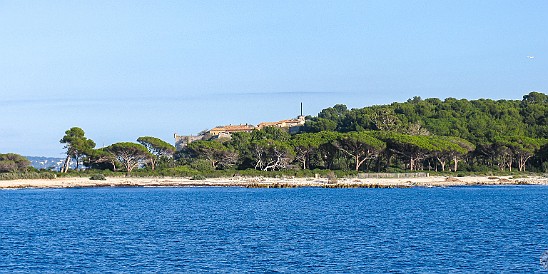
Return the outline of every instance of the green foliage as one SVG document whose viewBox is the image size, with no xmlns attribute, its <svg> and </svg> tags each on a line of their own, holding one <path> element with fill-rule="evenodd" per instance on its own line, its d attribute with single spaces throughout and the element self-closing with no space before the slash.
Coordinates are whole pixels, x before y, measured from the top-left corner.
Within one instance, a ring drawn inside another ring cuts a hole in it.
<svg viewBox="0 0 548 274">
<path fill-rule="evenodd" d="M 548 135 L 548 96 L 542 93 L 536 92 L 532 92 L 524 96 L 520 106 L 520 114 L 522 115 L 524 122 L 529 128 L 529 132 L 532 137 L 541 138 L 546 138 Z"/>
<path fill-rule="evenodd" d="M 476 144 L 491 142 L 497 137 L 512 135 L 519 136 L 525 135 L 534 138 L 542 138 L 548 135 L 548 103 L 546 103 L 548 96 L 537 92 L 530 92 L 522 101 L 481 99 L 469 101 L 465 99 L 448 98 L 443 101 L 433 98 L 424 100 L 417 98 L 411 99 L 403 103 L 394 103 L 390 105 L 368 107 L 348 110 L 343 104 L 322 110 L 317 117 L 310 117 L 304 128 L 307 132 L 334 131 L 342 132 L 368 130 L 396 131 L 401 133 L 412 134 L 409 129 L 420 125 L 424 128 L 423 132 L 427 132 L 440 136 L 450 136 L 459 137 L 471 141 Z"/>
<path fill-rule="evenodd" d="M 22 172 L 27 170 L 30 165 L 30 161 L 26 158 L 20 155 L 13 153 L 9 153 L 5 154 L 0 154 L 0 172 Z"/>
<path fill-rule="evenodd" d="M 184 177 L 191 176 L 193 176 L 200 173 L 200 172 L 194 169 L 193 169 L 189 166 L 183 165 L 185 166 L 178 166 L 173 168 L 169 168 L 156 171 L 153 174 L 161 176 Z"/>
<path fill-rule="evenodd" d="M 191 158 L 196 158 L 206 160 L 210 162 L 211 169 L 223 168 L 227 168 L 231 166 L 237 162 L 238 158 L 238 153 L 235 151 L 226 147 L 223 143 L 216 141 L 217 140 L 207 141 L 200 140 L 190 143 L 185 149 Z"/>
<path fill-rule="evenodd" d="M 204 180 L 207 178 L 203 175 L 199 174 L 197 175 L 195 175 L 190 178 L 190 180 Z"/>
<path fill-rule="evenodd" d="M 119 142 L 111 145 L 104 150 L 112 154 L 116 160 L 120 162 L 124 167 L 127 172 L 131 172 L 133 169 L 145 164 L 152 156 L 150 152 L 143 145 L 129 142 Z"/>
<path fill-rule="evenodd" d="M 268 127 L 250 132 L 233 133 L 230 139 L 199 140 L 189 144 L 175 155 L 173 146 L 155 137 L 146 136 L 136 139 L 141 144 L 127 143 L 118 143 L 103 149 L 93 149 L 95 144 L 84 136 L 83 130 L 76 128 L 69 129 L 61 142 L 66 144 L 68 157 L 83 161 L 86 166 L 118 175 L 117 168 L 122 167 L 128 173 L 137 168 L 131 176 L 193 176 L 199 174 L 206 177 L 217 176 L 312 176 L 333 170 L 337 175 L 360 171 L 382 171 L 405 172 L 419 170 L 457 174 L 467 174 L 471 172 L 488 173 L 506 173 L 543 170 L 548 160 L 548 116 L 548 95 L 532 91 L 521 100 L 494 100 L 486 99 L 472 100 L 449 98 L 445 99 L 413 97 L 405 102 L 351 109 L 339 104 L 323 110 L 315 117 L 307 116 L 303 132 L 291 136 L 287 130 L 275 127 Z M 0 167 L 14 167 L 12 162 L 0 162 Z M 146 169 L 137 169 L 146 165 Z"/>
<path fill-rule="evenodd" d="M 366 160 L 376 158 L 386 147 L 386 143 L 374 137 L 371 132 L 359 131 L 361 132 L 350 132 L 341 134 L 337 139 L 333 142 L 334 146 L 353 159 L 355 164 L 355 170 L 358 171 L 360 167 Z"/>
<path fill-rule="evenodd" d="M 57 178 L 56 174 L 48 172 L 47 173 L 39 172 L 11 172 L 9 173 L 0 173 L 0 180 L 10 180 L 31 179 L 53 179 Z"/>
<path fill-rule="evenodd" d="M 143 137 L 139 137 L 137 140 L 140 144 L 146 147 L 151 154 L 152 157 L 150 157 L 149 162 L 152 170 L 154 170 L 158 161 L 167 161 L 173 158 L 173 154 L 174 154 L 176 150 L 174 146 L 156 137 L 145 136 Z"/>
<path fill-rule="evenodd" d="M 175 147 L 172 145 L 160 139 L 155 137 L 146 136 L 144 137 L 139 137 L 137 140 L 139 143 L 146 147 L 149 151 L 155 155 L 159 156 L 166 155 L 172 155 L 175 151 Z"/>
<path fill-rule="evenodd" d="M 67 149 L 67 159 L 66 159 L 61 172 L 67 172 L 68 170 L 69 162 L 72 157 L 76 162 L 76 169 L 78 169 L 81 157 L 85 156 L 90 154 L 95 146 L 95 142 L 85 137 L 85 132 L 81 128 L 77 127 L 73 127 L 66 131 L 64 137 L 60 141 L 60 143 L 65 144 L 65 149 Z"/>
<path fill-rule="evenodd" d="M 108 150 L 108 146 L 107 148 L 94 149 L 90 151 L 84 160 L 84 164 L 92 169 L 107 170 L 115 171 L 117 166 L 121 165 L 114 154 Z"/>
<path fill-rule="evenodd" d="M 336 121 L 331 120 L 319 117 L 313 117 L 311 118 L 306 120 L 305 126 L 304 127 L 304 131 L 309 132 L 315 132 L 330 131 L 334 131 L 338 129 Z"/>
<path fill-rule="evenodd" d="M 302 164 L 302 168 L 305 169 L 310 166 L 310 159 L 313 153 L 318 151 L 320 147 L 326 142 L 331 142 L 332 140 L 327 141 L 322 138 L 322 134 L 318 133 L 301 133 L 303 134 L 298 134 L 294 136 L 290 143 L 294 149 L 297 160 Z"/>
<path fill-rule="evenodd" d="M 106 180 L 106 177 L 102 174 L 96 174 L 94 175 L 93 175 L 88 179 L 93 180 Z"/>
<path fill-rule="evenodd" d="M 211 163 L 210 161 L 203 159 L 195 159 L 190 163 L 190 167 L 193 169 L 200 171 L 210 171 L 214 170 L 214 168 Z"/>
<path fill-rule="evenodd" d="M 281 128 L 269 126 L 270 127 L 266 127 L 261 130 L 255 130 L 251 132 L 251 140 L 255 140 L 253 141 L 268 139 L 285 142 L 288 141 L 291 137 L 287 130 Z"/>
<path fill-rule="evenodd" d="M 260 140 L 252 141 L 250 150 L 254 164 L 255 169 L 258 169 L 266 171 L 271 170 L 278 170 L 287 168 L 289 164 L 293 161 L 294 157 L 294 151 L 290 144 L 287 142 L 269 139 L 262 139 Z"/>
<path fill-rule="evenodd" d="M 548 161 L 544 162 L 542 164 L 542 172 L 547 173 L 548 173 Z"/>
<path fill-rule="evenodd" d="M 155 137 L 146 136 L 137 138 L 137 142 L 146 147 L 151 154 L 149 161 L 150 167 L 154 170 L 159 161 L 164 164 L 171 162 L 169 161 L 173 159 L 173 155 L 175 152 L 175 147 L 168 143 Z"/>
</svg>

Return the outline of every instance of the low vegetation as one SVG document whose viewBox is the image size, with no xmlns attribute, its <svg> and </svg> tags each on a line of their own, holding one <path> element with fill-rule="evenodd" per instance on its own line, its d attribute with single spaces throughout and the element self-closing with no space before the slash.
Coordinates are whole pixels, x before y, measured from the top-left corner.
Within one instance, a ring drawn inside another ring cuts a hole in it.
<svg viewBox="0 0 548 274">
<path fill-rule="evenodd" d="M 22 173 L 18 172 L 11 172 L 9 173 L 0 173 L 0 180 L 10 180 L 31 179 L 53 179 L 57 178 L 57 175 L 53 173 L 49 172 L 45 173 L 46 172 L 26 172 Z"/>
<path fill-rule="evenodd" d="M 106 177 L 102 174 L 96 174 L 94 175 L 93 175 L 88 179 L 93 180 L 106 180 Z"/>
</svg>

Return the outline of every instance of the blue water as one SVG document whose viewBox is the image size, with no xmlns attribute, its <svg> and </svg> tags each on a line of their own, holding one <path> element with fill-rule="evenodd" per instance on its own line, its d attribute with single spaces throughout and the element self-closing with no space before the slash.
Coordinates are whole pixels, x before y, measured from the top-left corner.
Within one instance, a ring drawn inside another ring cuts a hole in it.
<svg viewBox="0 0 548 274">
<path fill-rule="evenodd" d="M 247 272 L 388 272 L 545 272 L 539 262 L 541 254 L 548 249 L 548 186 L 512 186 L 508 187 L 471 187 L 392 189 L 319 189 L 315 188 L 285 189 L 201 188 L 116 188 L 0 190 L 0 272 Z"/>
</svg>

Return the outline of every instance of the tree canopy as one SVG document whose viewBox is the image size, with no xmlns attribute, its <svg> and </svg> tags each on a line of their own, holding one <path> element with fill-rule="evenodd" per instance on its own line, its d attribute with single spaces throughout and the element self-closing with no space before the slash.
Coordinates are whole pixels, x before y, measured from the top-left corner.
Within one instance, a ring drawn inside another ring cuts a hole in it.
<svg viewBox="0 0 548 274">
<path fill-rule="evenodd" d="M 139 137 L 137 140 L 140 144 L 146 147 L 153 157 L 151 157 L 149 162 L 151 165 L 152 170 L 154 170 L 156 166 L 157 162 L 163 158 L 172 158 L 176 150 L 174 146 L 158 138 L 149 136 L 145 136 L 143 137 Z"/>
<path fill-rule="evenodd" d="M 66 145 L 64 147 L 66 150 L 67 157 L 62 168 L 62 172 L 67 172 L 70 164 L 70 159 L 74 159 L 76 162 L 76 168 L 79 169 L 80 158 L 85 155 L 92 152 L 91 151 L 96 145 L 94 141 L 85 137 L 85 131 L 78 127 L 73 127 L 66 131 L 64 137 L 59 142 Z"/>
<path fill-rule="evenodd" d="M 27 169 L 30 165 L 30 161 L 26 158 L 18 154 L 12 153 L 7 153 L 5 154 L 0 154 L 0 172 L 19 172 L 26 171 Z"/>
<path fill-rule="evenodd" d="M 113 154 L 116 160 L 120 162 L 128 173 L 132 171 L 135 168 L 145 164 L 152 156 L 150 152 L 146 148 L 146 147 L 140 144 L 128 142 L 120 142 L 108 146 L 105 150 Z"/>
<path fill-rule="evenodd" d="M 443 99 L 414 97 L 404 102 L 350 109 L 340 103 L 320 111 L 317 116 L 308 116 L 301 132 L 291 135 L 287 129 L 275 127 L 267 127 L 249 132 L 233 133 L 230 138 L 218 138 L 206 135 L 200 140 L 191 142 L 177 153 L 172 145 L 155 137 L 145 136 L 137 138 L 139 144 L 122 142 L 100 149 L 93 149 L 95 143 L 84 136 L 84 130 L 72 127 L 61 140 L 67 150 L 67 162 L 72 158 L 79 162 L 81 158 L 88 167 L 115 170 L 120 165 L 128 172 L 140 167 L 162 168 L 176 166 L 186 166 L 198 170 L 243 169 L 274 170 L 319 169 L 365 171 L 403 171 L 430 170 L 446 172 L 469 171 L 548 171 L 548 95 L 532 91 L 520 100 L 497 100 L 485 99 L 471 100 L 451 98 Z M 162 161 L 171 163 L 168 165 L 156 165 Z"/>
</svg>

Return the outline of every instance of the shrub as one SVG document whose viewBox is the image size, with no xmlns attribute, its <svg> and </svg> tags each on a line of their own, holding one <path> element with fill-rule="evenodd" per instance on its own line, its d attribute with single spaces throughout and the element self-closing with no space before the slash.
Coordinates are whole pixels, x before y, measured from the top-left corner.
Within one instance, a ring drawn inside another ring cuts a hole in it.
<svg viewBox="0 0 548 274">
<path fill-rule="evenodd" d="M 48 173 L 26 172 L 28 173 L 0 173 L 0 180 L 9 180 L 28 179 L 53 179 L 57 178 L 56 174 L 50 173 L 49 173 Z"/>
<path fill-rule="evenodd" d="M 206 177 L 200 174 L 196 175 L 195 175 L 190 178 L 190 180 L 205 180 L 206 178 Z"/>
<path fill-rule="evenodd" d="M 106 177 L 102 174 L 96 174 L 94 175 L 93 175 L 88 179 L 93 180 L 106 180 Z"/>
<path fill-rule="evenodd" d="M 199 173 L 199 172 L 193 169 L 188 166 L 181 166 L 173 168 L 165 169 L 158 171 L 158 175 L 163 176 L 183 177 L 185 177 L 195 175 Z"/>
<path fill-rule="evenodd" d="M 213 169 L 212 163 L 208 161 L 203 159 L 197 159 L 190 163 L 190 167 L 196 170 L 201 171 L 212 171 Z"/>
<path fill-rule="evenodd" d="M 338 182 L 336 174 L 332 171 L 329 171 L 326 176 L 327 176 L 328 182 L 328 183 L 335 184 Z"/>
</svg>

